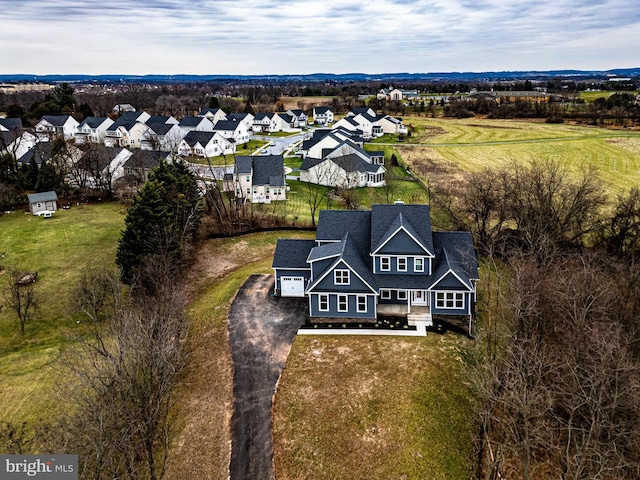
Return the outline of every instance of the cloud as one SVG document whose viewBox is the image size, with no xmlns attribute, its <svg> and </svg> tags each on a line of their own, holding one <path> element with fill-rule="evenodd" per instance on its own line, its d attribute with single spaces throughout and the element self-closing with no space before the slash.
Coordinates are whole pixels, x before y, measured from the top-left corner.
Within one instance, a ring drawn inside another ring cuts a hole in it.
<svg viewBox="0 0 640 480">
<path fill-rule="evenodd" d="M 522 0 L 324 0 L 249 0 L 242 2 L 223 0 L 151 0 L 143 2 L 127 0 L 53 0 L 47 3 L 35 0 L 0 0 L 3 28 L 0 32 L 0 64 L 6 73 L 225 73 L 236 74 L 335 72 L 360 71 L 374 73 L 397 71 L 501 70 L 563 68 L 594 69 L 637 66 L 640 60 L 631 40 L 640 27 L 640 2 L 636 0 L 564 0 L 531 2 Z"/>
</svg>

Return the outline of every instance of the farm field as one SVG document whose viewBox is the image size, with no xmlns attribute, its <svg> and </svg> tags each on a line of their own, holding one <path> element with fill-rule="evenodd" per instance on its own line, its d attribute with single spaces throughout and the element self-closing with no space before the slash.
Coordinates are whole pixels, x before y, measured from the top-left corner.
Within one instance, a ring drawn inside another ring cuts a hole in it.
<svg viewBox="0 0 640 480">
<path fill-rule="evenodd" d="M 86 268 L 114 267 L 115 253 L 120 232 L 124 225 L 124 210 L 121 204 L 106 203 L 59 210 L 50 220 L 19 212 L 0 216 L 0 263 L 4 270 L 0 274 L 0 282 L 4 291 L 5 273 L 8 268 L 39 273 L 35 285 L 40 307 L 34 320 L 27 323 L 24 336 L 20 334 L 18 326 L 7 305 L 0 310 L 0 421 L 36 421 L 55 410 L 52 388 L 56 381 L 55 366 L 61 350 L 69 345 L 76 325 L 67 312 L 71 293 Z"/>
<path fill-rule="evenodd" d="M 417 171 L 427 161 L 451 164 L 470 174 L 486 167 L 499 167 L 514 161 L 527 161 L 535 159 L 554 159 L 566 164 L 570 170 L 577 172 L 592 168 L 603 181 L 607 191 L 613 195 L 623 192 L 640 183 L 640 131 L 628 130 L 608 130 L 595 127 L 551 124 L 519 121 L 466 119 L 462 120 L 429 119 L 417 117 L 404 117 L 404 124 L 414 124 L 416 131 L 406 143 L 393 145 L 406 163 Z"/>
</svg>

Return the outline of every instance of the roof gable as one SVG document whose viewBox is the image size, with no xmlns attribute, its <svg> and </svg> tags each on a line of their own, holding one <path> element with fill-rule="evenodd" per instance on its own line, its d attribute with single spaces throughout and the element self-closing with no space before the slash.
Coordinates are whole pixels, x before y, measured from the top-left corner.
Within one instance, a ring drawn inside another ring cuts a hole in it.
<svg viewBox="0 0 640 480">
<path fill-rule="evenodd" d="M 371 252 L 374 253 L 380 249 L 396 232 L 399 228 L 403 228 L 428 254 L 433 255 L 434 250 L 431 224 L 430 217 L 430 210 L 428 205 L 415 205 L 395 204 L 393 205 L 373 205 L 371 214 L 372 216 L 371 227 Z"/>
</svg>

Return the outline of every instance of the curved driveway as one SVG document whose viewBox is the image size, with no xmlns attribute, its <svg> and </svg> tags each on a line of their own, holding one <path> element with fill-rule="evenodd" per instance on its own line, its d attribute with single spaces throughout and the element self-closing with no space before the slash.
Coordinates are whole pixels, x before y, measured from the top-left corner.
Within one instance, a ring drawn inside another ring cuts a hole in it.
<svg viewBox="0 0 640 480">
<path fill-rule="evenodd" d="M 297 331 L 307 316 L 307 305 L 305 299 L 277 298 L 269 296 L 273 290 L 274 279 L 272 275 L 252 275 L 239 290 L 232 304 L 229 315 L 229 338 L 234 370 L 234 410 L 231 422 L 231 435 L 232 443 L 230 469 L 230 480 L 274 480 L 272 424 L 272 407 L 275 390 Z"/>
</svg>

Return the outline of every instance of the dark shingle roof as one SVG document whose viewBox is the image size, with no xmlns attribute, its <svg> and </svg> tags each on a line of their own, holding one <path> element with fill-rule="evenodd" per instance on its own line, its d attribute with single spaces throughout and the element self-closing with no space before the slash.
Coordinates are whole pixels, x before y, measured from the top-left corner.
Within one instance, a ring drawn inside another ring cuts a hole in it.
<svg viewBox="0 0 640 480">
<path fill-rule="evenodd" d="M 79 128 L 85 125 L 87 125 L 91 128 L 96 128 L 103 124 L 107 119 L 106 117 L 87 117 L 79 124 Z"/>
<path fill-rule="evenodd" d="M 54 126 L 61 127 L 65 124 L 70 117 L 70 115 L 45 115 L 40 119 L 46 121 L 52 125 Z"/>
<path fill-rule="evenodd" d="M 196 127 L 200 125 L 205 119 L 202 118 L 204 117 L 196 117 L 189 116 L 182 118 L 182 120 L 178 124 L 182 127 Z M 210 124 L 210 120 L 205 120 L 209 121 Z"/>
<path fill-rule="evenodd" d="M 235 174 L 251 174 L 253 167 L 253 157 L 249 156 L 237 156 L 235 159 Z"/>
<path fill-rule="evenodd" d="M 25 164 L 30 163 L 33 158 L 35 160 L 36 164 L 40 165 L 44 162 L 46 162 L 50 159 L 51 155 L 51 148 L 52 144 L 49 142 L 41 142 L 37 143 L 21 156 L 17 162 Z"/>
<path fill-rule="evenodd" d="M 216 131 L 235 131 L 238 127 L 240 124 L 239 122 L 231 120 L 220 120 L 214 125 L 213 130 Z"/>
<path fill-rule="evenodd" d="M 207 145 L 216 134 L 215 132 L 199 131 L 189 131 L 183 139 L 188 145 L 192 147 L 199 143 L 203 146 L 203 147 Z"/>
<path fill-rule="evenodd" d="M 310 267 L 306 260 L 311 250 L 316 244 L 314 240 L 292 239 L 278 239 L 272 265 L 273 268 L 309 269 Z"/>
<path fill-rule="evenodd" d="M 386 239 L 392 225 L 403 225 L 410 233 L 415 231 L 415 236 L 429 252 L 434 253 L 434 249 L 430 219 L 430 212 L 429 205 L 410 205 L 401 204 L 397 205 L 372 205 L 371 252 L 375 252 Z"/>
<path fill-rule="evenodd" d="M 479 278 L 478 269 L 478 264 L 472 237 L 471 232 L 433 232 L 434 247 L 439 258 L 432 276 L 436 281 L 449 269 L 453 270 L 465 282 L 470 286 L 470 280 Z"/>
<path fill-rule="evenodd" d="M 284 159 L 282 155 L 269 155 L 267 156 L 253 156 L 253 175 L 252 184 L 256 185 L 285 186 L 284 175 Z"/>
</svg>

